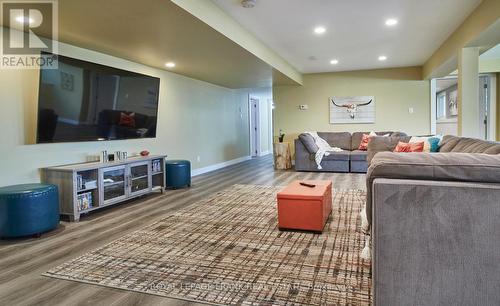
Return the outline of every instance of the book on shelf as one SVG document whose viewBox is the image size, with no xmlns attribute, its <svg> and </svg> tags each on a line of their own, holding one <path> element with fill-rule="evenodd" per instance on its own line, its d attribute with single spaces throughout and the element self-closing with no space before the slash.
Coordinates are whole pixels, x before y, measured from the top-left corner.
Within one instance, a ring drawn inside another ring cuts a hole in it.
<svg viewBox="0 0 500 306">
<path fill-rule="evenodd" d="M 77 178 L 77 190 L 83 190 L 84 188 L 83 180 L 83 176 L 80 174 L 78 174 L 76 178 Z"/>
<path fill-rule="evenodd" d="M 93 201 L 92 192 L 85 192 L 87 193 L 78 194 L 77 198 L 77 202 L 78 210 L 80 211 L 87 210 L 93 207 Z"/>
<path fill-rule="evenodd" d="M 161 166 L 161 160 L 153 160 L 152 163 L 152 172 L 155 173 L 160 172 L 162 171 Z"/>
</svg>

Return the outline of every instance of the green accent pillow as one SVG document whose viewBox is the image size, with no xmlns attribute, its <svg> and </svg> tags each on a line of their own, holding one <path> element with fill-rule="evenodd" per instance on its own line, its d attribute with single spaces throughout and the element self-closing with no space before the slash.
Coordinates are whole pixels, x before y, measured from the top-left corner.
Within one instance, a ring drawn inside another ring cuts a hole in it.
<svg viewBox="0 0 500 306">
<path fill-rule="evenodd" d="M 436 137 L 429 137 L 427 141 L 429 142 L 430 146 L 430 152 L 438 152 L 440 147 L 439 144 L 441 140 L 440 138 Z"/>
</svg>

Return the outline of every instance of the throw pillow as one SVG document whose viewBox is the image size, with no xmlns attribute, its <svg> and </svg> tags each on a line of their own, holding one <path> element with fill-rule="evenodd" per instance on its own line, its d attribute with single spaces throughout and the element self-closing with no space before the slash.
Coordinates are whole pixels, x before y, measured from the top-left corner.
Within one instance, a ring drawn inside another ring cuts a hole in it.
<svg viewBox="0 0 500 306">
<path fill-rule="evenodd" d="M 423 152 L 424 146 L 424 142 L 418 142 L 416 143 L 410 143 L 410 151 L 413 152 Z"/>
<path fill-rule="evenodd" d="M 371 131 L 368 135 L 364 133 L 360 144 L 358 148 L 358 150 L 365 151 L 367 151 L 370 140 L 374 137 L 380 136 L 375 133 L 377 132 Z M 390 135 L 391 134 L 387 134 L 385 135 L 381 135 L 381 137 L 389 137 Z"/>
<path fill-rule="evenodd" d="M 410 145 L 409 143 L 399 142 L 393 151 L 393 152 L 400 153 L 407 152 L 411 152 L 410 149 Z"/>
<path fill-rule="evenodd" d="M 372 136 L 369 134 L 363 134 L 362 139 L 359 146 L 358 150 L 365 151 L 367 151 L 369 142 L 373 136 Z"/>
<path fill-rule="evenodd" d="M 438 152 L 440 147 L 441 138 L 437 137 L 430 137 L 428 140 L 428 141 L 430 144 L 430 152 Z"/>
<path fill-rule="evenodd" d="M 119 125 L 122 126 L 134 128 L 136 127 L 135 118 L 135 113 L 125 114 L 127 113 L 121 112 L 120 117 Z"/>
<path fill-rule="evenodd" d="M 423 152 L 424 148 L 424 142 L 410 143 L 398 142 L 398 144 L 394 150 L 393 152 L 400 153 L 419 152 Z"/>
<path fill-rule="evenodd" d="M 409 142 L 409 143 L 413 143 L 424 142 L 424 147 L 423 151 L 427 153 L 432 152 L 438 152 L 439 150 L 439 144 L 441 140 L 442 139 L 438 136 L 422 137 L 418 137 L 412 136 Z"/>
</svg>

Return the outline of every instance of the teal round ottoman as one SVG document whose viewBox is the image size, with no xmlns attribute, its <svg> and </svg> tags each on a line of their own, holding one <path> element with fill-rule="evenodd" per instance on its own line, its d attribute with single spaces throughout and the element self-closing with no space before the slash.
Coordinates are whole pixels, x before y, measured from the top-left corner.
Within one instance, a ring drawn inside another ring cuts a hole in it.
<svg viewBox="0 0 500 306">
<path fill-rule="evenodd" d="M 167 160 L 165 164 L 166 178 L 166 188 L 175 189 L 185 187 L 191 187 L 191 166 L 190 161 L 186 160 Z"/>
<path fill-rule="evenodd" d="M 3 187 L 0 188 L 0 238 L 10 238 L 26 236 L 38 235 L 56 228 L 59 223 L 59 198 L 57 186 L 46 184 L 25 184 Z"/>
</svg>

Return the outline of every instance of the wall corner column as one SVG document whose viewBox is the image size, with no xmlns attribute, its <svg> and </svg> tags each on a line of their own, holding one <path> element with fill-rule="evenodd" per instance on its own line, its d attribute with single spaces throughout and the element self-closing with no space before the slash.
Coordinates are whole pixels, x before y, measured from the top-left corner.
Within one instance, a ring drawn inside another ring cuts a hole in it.
<svg viewBox="0 0 500 306">
<path fill-rule="evenodd" d="M 458 135 L 464 137 L 481 138 L 480 128 L 483 123 L 480 118 L 479 87 L 479 47 L 473 47 L 471 48 L 463 48 L 459 50 L 458 59 Z"/>
</svg>

